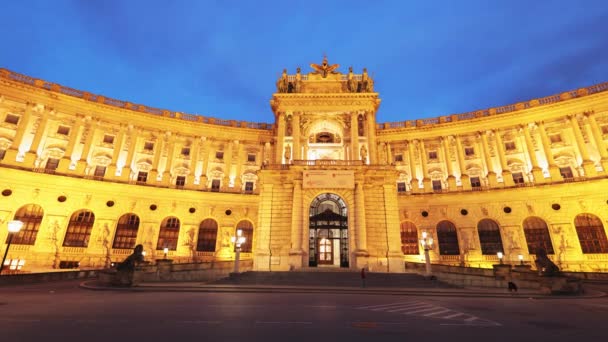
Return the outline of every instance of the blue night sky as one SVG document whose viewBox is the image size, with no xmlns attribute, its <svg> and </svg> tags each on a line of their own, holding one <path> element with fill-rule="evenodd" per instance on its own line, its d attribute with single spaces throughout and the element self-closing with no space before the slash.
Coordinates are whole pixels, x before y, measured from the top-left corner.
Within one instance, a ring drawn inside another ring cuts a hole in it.
<svg viewBox="0 0 608 342">
<path fill-rule="evenodd" d="M 278 76 L 284 67 L 292 74 L 299 65 L 307 74 L 310 62 L 320 63 L 325 52 L 330 64 L 338 63 L 343 73 L 352 65 L 357 73 L 367 66 L 382 100 L 377 119 L 381 122 L 419 119 L 500 106 L 608 81 L 608 1 L 521 1 L 517 0 L 477 1 L 225 1 L 47 0 L 35 1 L 2 1 L 0 67 L 74 88 L 153 107 L 222 118 L 262 122 L 275 122 L 269 104 Z"/>
</svg>

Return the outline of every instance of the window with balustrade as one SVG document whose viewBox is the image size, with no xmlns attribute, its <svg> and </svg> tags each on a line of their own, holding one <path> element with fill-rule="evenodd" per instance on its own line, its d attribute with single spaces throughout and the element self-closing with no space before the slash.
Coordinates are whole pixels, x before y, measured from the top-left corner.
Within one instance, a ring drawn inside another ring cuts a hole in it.
<svg viewBox="0 0 608 342">
<path fill-rule="evenodd" d="M 524 178 L 523 173 L 519 172 L 514 172 L 516 173 L 512 173 L 513 182 L 516 184 L 524 184 L 525 182 Z"/>
<path fill-rule="evenodd" d="M 97 165 L 94 172 L 94 177 L 97 178 L 102 178 L 105 176 L 106 168 L 107 167 L 103 166 Z"/>
<path fill-rule="evenodd" d="M 406 184 L 405 182 L 398 182 L 397 185 L 397 191 L 400 193 L 406 192 L 407 191 Z"/>
<path fill-rule="evenodd" d="M 474 189 L 479 189 L 481 188 L 481 184 L 480 177 L 470 177 L 471 188 L 472 187 Z"/>
<path fill-rule="evenodd" d="M 403 255 L 419 255 L 419 241 L 418 237 L 417 228 L 414 223 L 406 221 L 401 223 L 400 227 L 401 241 L 401 247 Z"/>
<path fill-rule="evenodd" d="M 214 192 L 220 192 L 221 180 L 217 179 L 213 179 L 212 182 L 211 187 L 211 191 Z"/>
<path fill-rule="evenodd" d="M 608 253 L 608 241 L 604 227 L 600 218 L 592 214 L 578 214 L 574 221 L 575 226 L 583 254 Z"/>
<path fill-rule="evenodd" d="M 253 192 L 254 186 L 254 182 L 248 181 L 246 182 L 245 183 L 245 192 L 249 193 Z"/>
<path fill-rule="evenodd" d="M 552 244 L 550 235 L 547 224 L 543 219 L 536 217 L 529 217 L 524 220 L 523 225 L 524 233 L 526 240 L 529 254 L 536 254 L 537 248 L 542 248 L 549 254 L 554 254 L 554 250 Z"/>
<path fill-rule="evenodd" d="M 45 166 L 45 171 L 55 171 L 57 168 L 59 163 L 59 159 L 53 158 L 48 158 L 48 159 Z"/>
<path fill-rule="evenodd" d="M 176 187 L 178 187 L 180 188 L 185 186 L 186 180 L 186 176 L 177 176 L 176 179 Z"/>
<path fill-rule="evenodd" d="M 177 248 L 180 226 L 180 220 L 176 217 L 166 217 L 162 222 L 160 228 L 158 240 L 156 250 L 163 250 L 164 248 L 168 248 L 168 250 L 175 251 Z"/>
<path fill-rule="evenodd" d="M 455 225 L 449 221 L 445 220 L 437 223 L 437 237 L 440 255 L 458 255 L 460 254 L 458 238 L 457 231 Z"/>
<path fill-rule="evenodd" d="M 569 179 L 573 179 L 574 177 L 572 170 L 569 166 L 567 167 L 560 167 L 559 170 L 561 175 L 563 179 L 567 180 Z"/>
<path fill-rule="evenodd" d="M 483 255 L 495 255 L 499 252 L 503 252 L 503 248 L 499 225 L 494 221 L 490 219 L 484 219 L 479 221 L 477 226 L 479 238 Z"/>
<path fill-rule="evenodd" d="M 132 249 L 135 247 L 140 221 L 139 217 L 137 215 L 130 213 L 121 216 L 118 221 L 112 248 L 119 249 Z"/>
<path fill-rule="evenodd" d="M 196 250 L 202 252 L 215 252 L 216 248 L 217 239 L 218 225 L 216 221 L 212 219 L 205 219 L 200 223 L 199 227 L 197 245 Z"/>
<path fill-rule="evenodd" d="M 148 172 L 139 171 L 138 174 L 137 178 L 137 182 L 144 183 L 147 181 Z"/>
<path fill-rule="evenodd" d="M 69 222 L 63 244 L 64 247 L 87 247 L 95 219 L 95 216 L 93 212 L 88 210 L 83 210 L 73 213 Z"/>
<path fill-rule="evenodd" d="M 442 181 L 440 180 L 432 180 L 432 183 L 433 191 L 437 191 L 438 192 L 442 191 Z"/>
<path fill-rule="evenodd" d="M 241 246 L 241 252 L 248 253 L 252 252 L 253 240 L 253 228 L 254 230 L 253 224 L 249 221 L 245 220 L 241 220 L 237 225 L 236 230 L 242 230 L 242 235 L 246 238 L 245 242 Z M 236 233 L 235 231 L 235 235 L 236 237 Z"/>
<path fill-rule="evenodd" d="M 12 241 L 13 244 L 30 245 L 34 245 L 36 240 L 37 236 L 44 214 L 44 212 L 41 206 L 34 204 L 29 204 L 21 207 L 15 214 L 14 219 L 23 222 L 23 225 L 20 231 L 13 236 Z M 8 242 L 8 235 L 7 237 L 7 244 Z"/>
</svg>

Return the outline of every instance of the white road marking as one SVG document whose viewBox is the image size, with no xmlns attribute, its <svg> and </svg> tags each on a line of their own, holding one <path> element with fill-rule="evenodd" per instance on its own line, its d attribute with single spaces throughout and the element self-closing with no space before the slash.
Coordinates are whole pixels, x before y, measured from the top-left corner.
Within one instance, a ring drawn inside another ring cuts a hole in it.
<svg viewBox="0 0 608 342">
<path fill-rule="evenodd" d="M 413 306 L 398 308 L 399 309 L 385 310 L 388 312 L 396 312 L 409 310 L 414 309 L 418 309 L 425 308 L 434 307 L 434 306 L 427 304 L 422 304 Z"/>
<path fill-rule="evenodd" d="M 422 302 L 416 301 L 412 302 L 403 302 L 387 304 L 379 305 L 366 306 L 358 307 L 358 309 L 363 309 L 382 308 L 386 308 L 396 306 L 406 305 L 413 304 L 419 304 Z"/>
<path fill-rule="evenodd" d="M 259 324 L 312 324 L 312 322 L 300 321 L 257 321 L 254 323 Z"/>
<path fill-rule="evenodd" d="M 428 317 L 433 316 L 444 313 L 452 311 L 448 309 L 439 309 L 441 310 L 437 311 L 423 315 L 423 316 Z"/>
</svg>

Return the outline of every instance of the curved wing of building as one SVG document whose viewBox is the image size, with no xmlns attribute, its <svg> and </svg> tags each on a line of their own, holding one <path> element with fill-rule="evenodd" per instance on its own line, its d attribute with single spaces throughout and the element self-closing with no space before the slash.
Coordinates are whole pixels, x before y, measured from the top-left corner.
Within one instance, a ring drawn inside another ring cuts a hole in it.
<svg viewBox="0 0 608 342">
<path fill-rule="evenodd" d="M 7 222 L 17 220 L 24 222 L 22 229 L 10 236 L 12 242 L 6 263 L 12 270 L 37 271 L 59 268 L 95 268 L 124 259 L 137 243 L 143 245 L 149 259 L 167 255 L 179 262 L 234 259 L 233 237 L 237 229 L 242 230 L 241 258 L 252 259 L 255 270 L 287 270 L 312 267 L 368 268 L 374 271 L 404 272 L 404 261 L 421 262 L 425 253 L 419 242 L 424 232 L 435 241 L 429 256 L 434 263 L 488 267 L 498 262 L 498 251 L 508 263 L 531 262 L 540 247 L 564 270 L 601 271 L 608 270 L 608 147 L 608 83 L 497 108 L 404 122 L 376 123 L 375 114 L 381 102 L 365 69 L 359 74 L 339 72 L 339 65 L 324 62 L 308 73 L 282 74 L 270 102 L 276 121 L 272 124 L 217 119 L 154 108 L 104 97 L 0 69 L 0 224 L 0 240 L 8 241 Z"/>
</svg>

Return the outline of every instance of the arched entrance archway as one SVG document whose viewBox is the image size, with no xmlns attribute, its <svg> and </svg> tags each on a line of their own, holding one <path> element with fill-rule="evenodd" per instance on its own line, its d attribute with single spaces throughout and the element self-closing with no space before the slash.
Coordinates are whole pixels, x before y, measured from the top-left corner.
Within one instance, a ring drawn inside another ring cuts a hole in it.
<svg viewBox="0 0 608 342">
<path fill-rule="evenodd" d="M 326 193 L 318 196 L 313 200 L 310 206 L 309 219 L 309 267 L 315 267 L 324 265 L 329 266 L 349 267 L 349 252 L 347 207 L 344 201 L 340 196 L 330 193 Z"/>
</svg>

